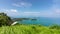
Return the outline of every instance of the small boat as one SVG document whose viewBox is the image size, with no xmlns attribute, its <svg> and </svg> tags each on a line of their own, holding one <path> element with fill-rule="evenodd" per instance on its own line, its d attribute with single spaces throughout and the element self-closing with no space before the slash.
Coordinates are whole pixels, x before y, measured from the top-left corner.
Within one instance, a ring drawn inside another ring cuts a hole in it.
<svg viewBox="0 0 60 34">
<path fill-rule="evenodd" d="M 14 25 L 18 23 L 17 20 L 16 22 L 14 22 L 10 25 Z"/>
</svg>

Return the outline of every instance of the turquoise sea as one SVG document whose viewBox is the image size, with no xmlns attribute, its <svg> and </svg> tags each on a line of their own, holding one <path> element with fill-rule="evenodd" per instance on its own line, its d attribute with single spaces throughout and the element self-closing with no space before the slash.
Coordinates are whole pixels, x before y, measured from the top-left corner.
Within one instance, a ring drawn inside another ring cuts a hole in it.
<svg viewBox="0 0 60 34">
<path fill-rule="evenodd" d="M 35 18 L 38 20 L 28 20 L 18 21 L 19 23 L 24 24 L 35 24 L 47 26 L 49 25 L 56 24 L 60 25 L 60 18 L 50 18 L 42 17 L 44 18 L 40 17 L 42 18 Z"/>
</svg>

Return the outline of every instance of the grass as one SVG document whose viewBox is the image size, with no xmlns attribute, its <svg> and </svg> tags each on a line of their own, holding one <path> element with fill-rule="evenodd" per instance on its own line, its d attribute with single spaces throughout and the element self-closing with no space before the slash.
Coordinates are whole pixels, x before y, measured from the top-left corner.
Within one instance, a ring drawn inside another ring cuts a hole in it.
<svg viewBox="0 0 60 34">
<path fill-rule="evenodd" d="M 16 25 L 14 26 L 4 26 L 0 27 L 0 34 L 60 34 L 60 29 L 50 29 L 49 27 L 38 25 Z"/>
</svg>

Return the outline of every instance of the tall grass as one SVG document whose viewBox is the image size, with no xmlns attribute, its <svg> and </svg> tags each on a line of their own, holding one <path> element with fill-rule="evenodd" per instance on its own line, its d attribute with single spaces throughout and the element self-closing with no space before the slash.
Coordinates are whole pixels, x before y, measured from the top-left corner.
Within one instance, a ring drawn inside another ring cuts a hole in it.
<svg viewBox="0 0 60 34">
<path fill-rule="evenodd" d="M 57 29 L 50 29 L 49 27 L 36 25 L 16 25 L 14 26 L 4 26 L 0 27 L 0 34 L 60 34 L 60 28 L 59 30 Z"/>
</svg>

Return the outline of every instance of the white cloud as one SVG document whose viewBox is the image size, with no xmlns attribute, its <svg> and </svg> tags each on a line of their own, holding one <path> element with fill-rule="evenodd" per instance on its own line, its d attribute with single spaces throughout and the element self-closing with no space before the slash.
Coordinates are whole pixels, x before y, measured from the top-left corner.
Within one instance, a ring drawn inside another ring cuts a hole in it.
<svg viewBox="0 0 60 34">
<path fill-rule="evenodd" d="M 14 9 L 12 9 L 9 11 L 16 12 L 18 11 Z"/>
<path fill-rule="evenodd" d="M 12 9 L 6 10 L 8 9 L 3 9 L 0 11 L 7 13 L 9 15 L 7 16 L 16 17 L 30 17 L 28 16 L 35 17 L 59 17 L 59 13 L 58 15 L 59 11 L 58 12 L 54 11 L 56 12 L 53 11 L 53 12 L 48 11 L 50 12 L 44 11 L 46 12 L 40 11 L 42 12 L 32 12 L 28 11 L 30 12 L 26 11 L 24 12 L 16 10 L 17 9 Z"/>
<path fill-rule="evenodd" d="M 19 12 L 15 9 L 8 9 L 10 10 L 6 9 L 1 9 L 0 13 L 1 12 L 7 13 L 7 15 L 13 17 L 11 16 L 15 17 L 13 16 L 18 16 L 19 14 Z"/>
<path fill-rule="evenodd" d="M 15 9 L 9 9 L 11 10 L 4 9 L 0 10 L 3 11 L 3 12 L 8 14 L 8 16 L 17 17 L 15 16 L 20 17 L 21 16 L 22 18 L 22 16 L 26 17 L 33 16 L 31 17 L 36 17 L 40 16 L 40 12 L 30 12 L 24 11 L 26 12 L 19 11 Z"/>
<path fill-rule="evenodd" d="M 39 14 L 41 12 L 23 12 L 26 13 L 37 14 L 35 13 Z"/>
<path fill-rule="evenodd" d="M 6 9 L 2 9 L 3 12 L 7 13 L 11 12 L 12 13 L 17 13 L 19 12 L 15 9 L 8 9 L 10 10 Z"/>
<path fill-rule="evenodd" d="M 26 16 L 33 16 L 37 17 L 40 16 L 40 12 L 24 12 L 23 14 Z"/>
<path fill-rule="evenodd" d="M 25 2 L 17 2 L 19 3 L 14 3 L 11 5 L 18 7 L 31 7 L 33 5 L 31 3 Z"/>
</svg>

